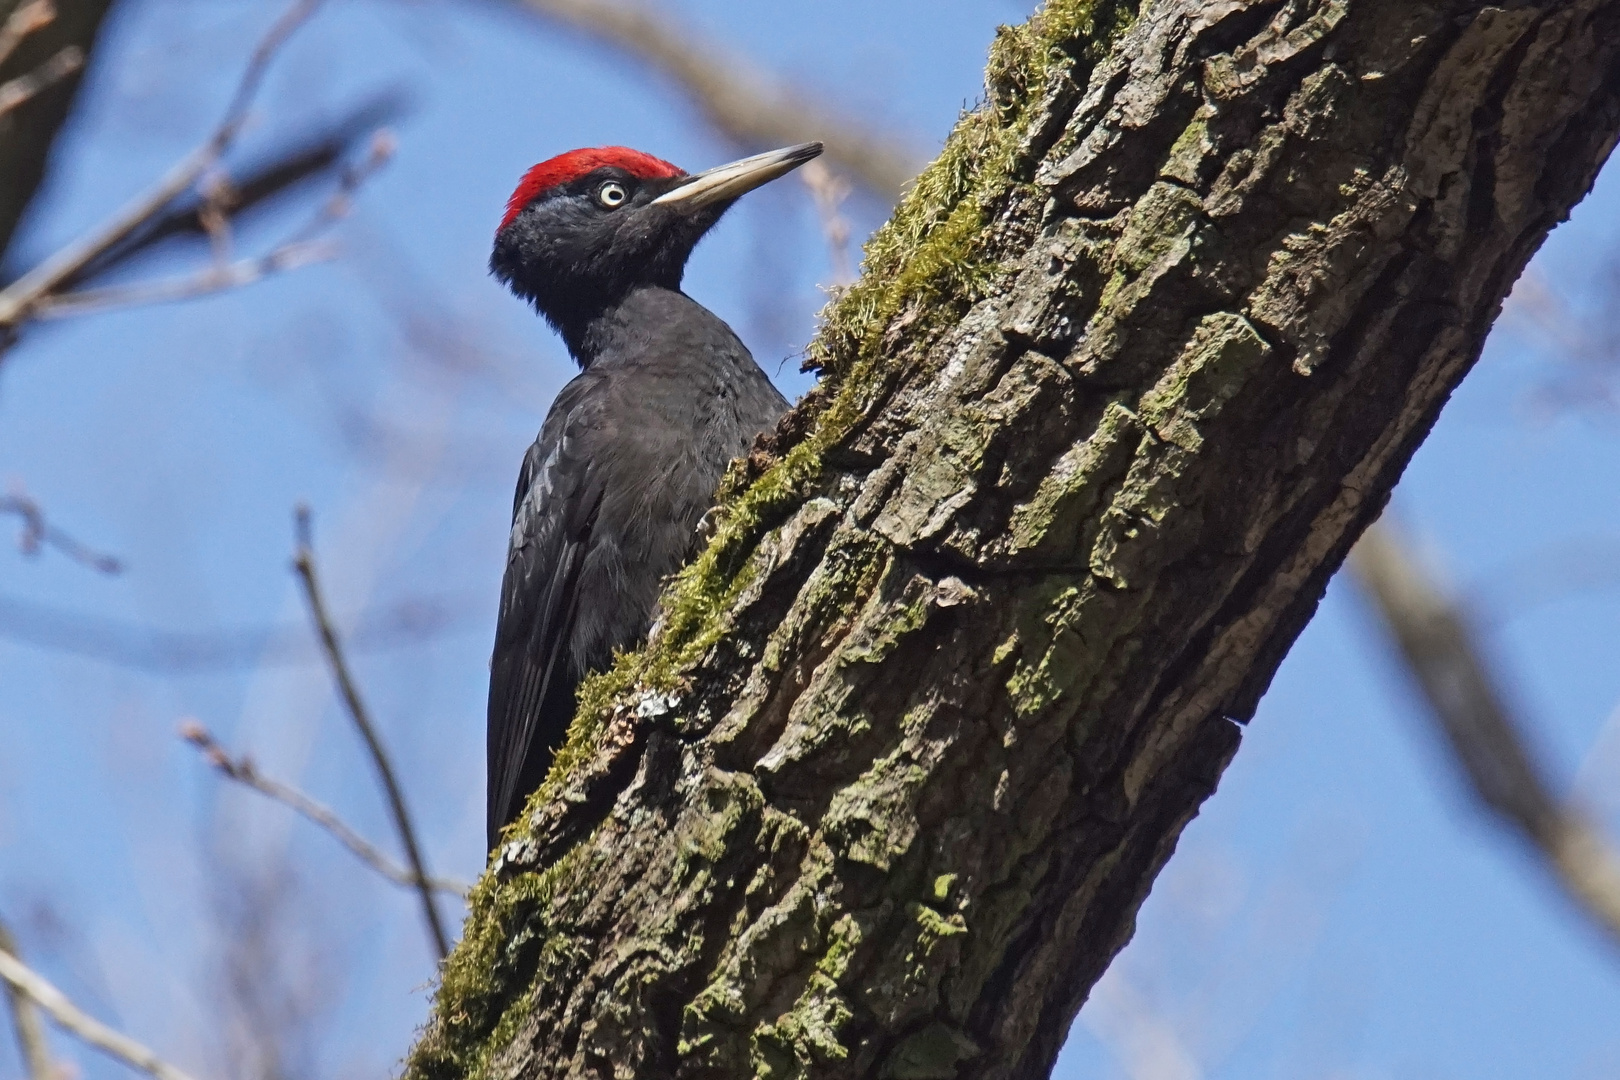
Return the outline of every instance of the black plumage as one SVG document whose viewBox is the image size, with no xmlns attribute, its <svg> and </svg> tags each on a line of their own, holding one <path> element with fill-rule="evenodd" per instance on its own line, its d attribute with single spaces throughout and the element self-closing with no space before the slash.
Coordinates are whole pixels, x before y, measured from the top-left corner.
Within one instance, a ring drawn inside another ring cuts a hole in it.
<svg viewBox="0 0 1620 1080">
<path fill-rule="evenodd" d="M 788 406 L 729 326 L 679 290 L 690 250 L 741 192 L 793 169 L 821 149 L 811 143 L 689 177 L 657 159 L 618 148 L 574 152 L 532 169 L 510 202 L 491 261 L 492 271 L 557 327 L 582 372 L 560 392 L 520 470 L 491 671 L 488 711 L 488 836 L 490 848 L 543 779 L 571 721 L 580 679 L 610 663 L 615 649 L 635 647 L 649 631 L 663 581 L 695 552 L 698 527 L 727 465 L 778 419 Z"/>
</svg>

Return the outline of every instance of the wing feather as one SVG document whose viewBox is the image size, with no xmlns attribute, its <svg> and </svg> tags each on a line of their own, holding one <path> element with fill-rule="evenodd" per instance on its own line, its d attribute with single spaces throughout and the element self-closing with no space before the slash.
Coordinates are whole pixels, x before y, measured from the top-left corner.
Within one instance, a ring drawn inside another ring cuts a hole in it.
<svg viewBox="0 0 1620 1080">
<path fill-rule="evenodd" d="M 564 739 L 573 714 L 578 675 L 569 652 L 572 626 L 576 620 L 580 578 L 604 492 L 600 468 L 593 463 L 590 449 L 604 434 L 589 393 L 591 380 L 582 376 L 563 390 L 525 459 L 514 500 L 513 523 L 491 664 L 487 751 L 488 785 L 487 820 L 489 847 L 494 847 L 500 829 L 520 813 L 524 798 L 542 781 L 553 752 Z"/>
</svg>

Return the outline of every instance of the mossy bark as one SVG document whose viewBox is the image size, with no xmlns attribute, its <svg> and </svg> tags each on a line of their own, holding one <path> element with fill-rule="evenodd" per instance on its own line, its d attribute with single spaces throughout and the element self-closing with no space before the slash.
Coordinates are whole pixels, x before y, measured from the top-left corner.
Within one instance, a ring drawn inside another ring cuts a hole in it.
<svg viewBox="0 0 1620 1080">
<path fill-rule="evenodd" d="M 445 968 L 433 1016 L 406 1068 L 412 1077 L 1044 1077 L 1087 991 L 1131 933 L 1138 903 L 1239 744 L 1239 731 L 1335 570 L 1478 353 L 1506 292 L 1543 237 L 1587 189 L 1620 130 L 1620 1 L 1250 0 L 1054 0 L 1027 26 L 1002 32 L 992 54 L 989 93 L 868 249 L 866 276 L 834 304 L 813 352 L 824 383 L 729 482 L 713 543 L 673 586 L 655 641 L 587 688 L 567 753 L 476 889 L 464 940 Z"/>
</svg>

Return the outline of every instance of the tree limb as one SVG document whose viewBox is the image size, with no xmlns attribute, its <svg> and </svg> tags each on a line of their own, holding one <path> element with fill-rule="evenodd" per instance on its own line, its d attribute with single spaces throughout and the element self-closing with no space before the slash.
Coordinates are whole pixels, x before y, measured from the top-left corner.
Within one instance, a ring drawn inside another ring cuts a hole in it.
<svg viewBox="0 0 1620 1080">
<path fill-rule="evenodd" d="M 263 775 L 248 757 L 233 758 L 200 723 L 189 719 L 180 725 L 180 736 L 199 750 L 210 765 L 222 775 L 285 805 L 326 831 L 358 858 L 380 874 L 399 885 L 418 889 L 424 883 L 428 888 L 464 897 L 471 887 L 465 883 L 445 878 L 428 878 L 424 881 L 411 871 L 396 864 L 378 848 L 355 832 L 330 809 L 294 788 Z"/>
<path fill-rule="evenodd" d="M 160 1080 L 193 1080 L 187 1073 L 160 1058 L 145 1046 L 85 1014 L 54 986 L 19 960 L 7 949 L 0 947 L 0 979 L 33 1001 L 60 1026 L 94 1047 Z"/>
<path fill-rule="evenodd" d="M 133 306 L 144 306 L 188 300 L 246 286 L 278 273 L 333 260 L 339 249 L 331 242 L 298 242 L 281 245 L 263 254 L 208 267 L 189 275 L 155 281 L 80 290 L 42 297 L 34 306 L 31 316 L 41 319 L 60 319 Z"/>
<path fill-rule="evenodd" d="M 395 826 L 405 850 L 431 939 L 440 960 L 449 954 L 449 941 L 441 922 L 430 883 L 433 879 L 427 870 L 400 784 L 351 674 L 337 633 L 328 613 L 319 583 L 312 545 L 310 512 L 307 507 L 299 507 L 296 515 L 298 544 L 294 567 L 301 581 L 310 613 L 347 712 L 366 745 L 384 790 Z"/>
<path fill-rule="evenodd" d="M 1466 614 L 1437 586 L 1393 527 L 1381 521 L 1368 529 L 1351 553 L 1349 564 L 1367 597 L 1371 600 L 1427 704 L 1431 715 L 1481 804 L 1530 844 L 1566 893 L 1616 944 L 1620 944 L 1620 856 L 1579 808 L 1562 803 L 1530 749 L 1522 722 L 1509 706 L 1478 645 Z"/>
<path fill-rule="evenodd" d="M 43 296 L 31 311 L 35 318 L 63 318 L 112 308 L 178 301 L 241 287 L 280 272 L 336 257 L 336 245 L 313 238 L 347 215 L 358 187 L 390 160 L 396 146 L 390 131 L 373 132 L 371 153 L 361 164 L 343 170 L 337 191 L 325 201 L 311 219 L 291 237 L 262 255 L 230 261 L 231 216 L 239 202 L 233 193 L 210 194 L 199 207 L 189 211 L 207 227 L 215 248 L 215 264 L 198 272 L 178 278 L 99 288 L 82 289 Z M 149 238 L 144 235 L 122 253 L 109 248 L 110 262 L 118 262 L 144 249 Z M 151 238 L 161 235 L 164 219 L 157 220 Z M 186 217 L 166 218 L 182 228 Z M 75 278 L 89 277 L 91 262 Z M 286 182 L 296 182 L 296 176 L 285 176 Z"/>
<path fill-rule="evenodd" d="M 818 214 L 833 276 L 832 288 L 842 288 L 855 279 L 854 266 L 849 253 L 851 225 L 841 212 L 842 204 L 851 191 L 849 183 L 818 160 L 812 160 L 798 170 L 799 178 L 810 192 Z"/>
</svg>

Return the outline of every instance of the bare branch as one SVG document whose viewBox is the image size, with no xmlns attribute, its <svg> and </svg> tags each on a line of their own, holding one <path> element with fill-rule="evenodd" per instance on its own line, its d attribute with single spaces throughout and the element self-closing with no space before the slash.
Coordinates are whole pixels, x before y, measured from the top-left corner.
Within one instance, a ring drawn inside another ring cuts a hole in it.
<svg viewBox="0 0 1620 1080">
<path fill-rule="evenodd" d="M 142 306 L 186 300 L 249 285 L 277 273 L 332 260 L 339 252 L 335 244 L 324 242 L 304 242 L 284 245 L 262 255 L 204 269 L 194 274 L 158 281 L 84 290 L 43 298 L 31 312 L 40 319 L 58 319 L 131 306 Z"/>
<path fill-rule="evenodd" d="M 63 318 L 116 308 L 179 301 L 246 286 L 271 275 L 335 258 L 339 249 L 332 243 L 311 239 L 348 214 L 355 190 L 391 157 L 396 145 L 391 133 L 385 130 L 374 133 L 371 153 L 364 162 L 343 171 L 338 190 L 323 203 L 312 219 L 291 238 L 263 255 L 229 262 L 231 244 L 230 207 L 235 192 L 223 178 L 211 186 L 212 194 L 195 213 L 211 239 L 216 258 L 214 265 L 190 275 L 160 281 L 76 291 L 42 298 L 31 311 L 36 318 Z"/>
<path fill-rule="evenodd" d="M 400 885 L 415 888 L 424 883 L 413 872 L 394 863 L 387 855 L 348 826 L 330 809 L 290 786 L 262 775 L 249 757 L 232 758 L 205 727 L 195 720 L 186 720 L 180 726 L 180 736 L 200 751 L 208 763 L 224 776 L 287 806 L 329 833 L 352 853 L 383 876 Z M 429 877 L 425 883 L 429 888 L 465 897 L 471 887 L 466 883 L 440 877 Z"/>
<path fill-rule="evenodd" d="M 1565 891 L 1616 941 L 1620 944 L 1620 856 L 1579 808 L 1560 802 L 1525 739 L 1522 723 L 1509 707 L 1473 635 L 1467 615 L 1434 583 L 1393 527 L 1381 522 L 1368 529 L 1352 552 L 1349 565 L 1378 610 L 1478 799 L 1538 851 Z"/>
<path fill-rule="evenodd" d="M 31 0 L 15 8 L 0 28 L 0 63 L 4 62 L 28 36 L 50 24 L 56 17 L 55 7 L 51 0 Z"/>
<path fill-rule="evenodd" d="M 161 1059 L 150 1049 L 82 1012 L 57 988 L 24 964 L 10 950 L 0 947 L 0 979 L 35 1003 L 60 1026 L 96 1048 L 160 1080 L 194 1080 L 187 1073 Z"/>
<path fill-rule="evenodd" d="M 0 329 L 13 329 L 26 319 L 43 299 L 97 257 L 123 240 L 197 182 L 214 166 L 238 135 L 270 61 L 292 33 L 313 15 L 323 0 L 297 0 L 257 45 L 223 118 L 207 141 L 176 165 L 157 184 L 125 206 L 107 223 L 52 255 L 0 292 Z"/>
<path fill-rule="evenodd" d="M 396 828 L 406 852 L 431 937 L 441 960 L 448 955 L 449 945 L 435 903 L 428 873 L 401 789 L 385 750 L 365 707 L 344 655 L 339 637 L 327 611 L 318 578 L 312 545 L 310 511 L 301 505 L 296 512 L 298 546 L 293 565 L 303 585 L 307 603 L 334 678 L 349 715 L 367 745 L 387 797 Z"/>
<path fill-rule="evenodd" d="M 299 137 L 285 141 L 234 167 L 228 180 L 229 202 L 227 208 L 232 225 L 239 226 L 247 215 L 314 178 L 319 177 L 350 156 L 363 140 L 371 140 L 374 155 L 380 129 L 403 114 L 407 100 L 399 91 L 390 91 L 367 98 L 334 122 L 303 132 Z M 199 189 L 190 195 L 179 199 L 62 283 L 58 288 L 79 287 L 169 243 L 212 239 L 205 219 L 218 205 Z"/>
<path fill-rule="evenodd" d="M 834 113 L 808 101 L 742 57 L 703 39 L 642 3 L 624 0 L 519 0 L 526 9 L 640 58 L 678 83 L 719 131 L 742 145 L 754 147 L 817 140 L 824 144 L 826 159 L 837 163 L 878 196 L 892 201 L 917 174 L 927 159 L 910 147 L 910 138 L 872 129 L 851 116 Z"/>
<path fill-rule="evenodd" d="M 39 93 L 82 68 L 84 61 L 84 52 L 74 44 L 64 47 L 32 71 L 0 84 L 0 117 L 10 112 Z"/>
<path fill-rule="evenodd" d="M 23 492 L 15 491 L 11 495 L 0 496 L 0 515 L 12 515 L 22 519 L 22 531 L 18 540 L 18 547 L 24 554 L 33 555 L 48 545 L 74 561 L 105 574 L 117 574 L 123 570 L 122 563 L 115 557 L 94 551 L 50 523 L 38 503 Z"/>
<path fill-rule="evenodd" d="M 6 994 L 14 1028 L 23 1060 L 30 1080 L 57 1080 L 59 1073 L 52 1059 L 42 1023 L 33 1000 L 8 982 L 6 986 Z M 0 920 L 0 952 L 17 956 L 18 950 L 14 939 L 4 922 Z"/>
</svg>

